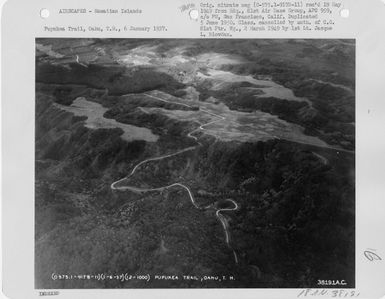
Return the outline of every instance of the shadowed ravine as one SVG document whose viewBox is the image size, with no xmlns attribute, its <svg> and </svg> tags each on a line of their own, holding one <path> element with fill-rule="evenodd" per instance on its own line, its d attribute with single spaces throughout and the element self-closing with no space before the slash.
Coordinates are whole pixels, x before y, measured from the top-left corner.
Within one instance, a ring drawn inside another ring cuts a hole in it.
<svg viewBox="0 0 385 299">
<path fill-rule="evenodd" d="M 111 188 L 112 190 L 125 191 L 129 191 L 137 193 L 142 193 L 154 191 L 158 191 L 160 192 L 166 189 L 174 187 L 180 187 L 184 189 L 188 192 L 190 199 L 195 208 L 202 210 L 206 210 L 213 207 L 213 205 L 210 205 L 203 207 L 197 204 L 190 189 L 182 183 L 176 182 L 172 184 L 166 186 L 155 188 L 140 188 L 133 186 L 115 186 L 118 184 L 134 175 L 137 170 L 143 165 L 149 162 L 157 161 L 175 156 L 183 153 L 189 151 L 194 150 L 203 145 L 197 140 L 199 139 L 191 134 L 199 130 L 204 130 L 204 127 L 225 119 L 224 117 L 215 114 L 204 109 L 200 109 L 202 111 L 218 118 L 219 119 L 201 125 L 196 129 L 190 132 L 187 136 L 197 142 L 197 145 L 192 147 L 188 147 L 184 149 L 167 155 L 156 157 L 150 158 L 142 161 L 137 164 L 128 175 L 121 179 L 112 183 Z M 222 213 L 224 211 L 234 211 L 238 209 L 238 204 L 234 200 L 230 199 L 226 199 L 234 204 L 234 208 L 227 208 L 217 209 L 215 214 L 221 223 L 223 227 L 225 235 L 225 241 L 228 247 L 232 250 L 234 257 L 235 263 L 238 264 L 238 258 L 236 253 L 231 244 L 231 239 L 230 235 L 228 222 L 226 218 Z M 172 102 L 147 94 L 145 95 L 154 99 L 170 103 Z M 179 105 L 188 106 L 186 107 L 192 108 L 190 105 L 184 104 L 179 103 Z"/>
<path fill-rule="evenodd" d="M 352 39 L 231 39 L 37 38 L 35 42 L 34 177 L 34 289 L 41 289 L 213 289 L 319 289 L 319 279 L 333 279 L 337 283 L 323 288 L 355 288 L 357 284 L 356 237 L 356 98 L 356 42 Z"/>
</svg>

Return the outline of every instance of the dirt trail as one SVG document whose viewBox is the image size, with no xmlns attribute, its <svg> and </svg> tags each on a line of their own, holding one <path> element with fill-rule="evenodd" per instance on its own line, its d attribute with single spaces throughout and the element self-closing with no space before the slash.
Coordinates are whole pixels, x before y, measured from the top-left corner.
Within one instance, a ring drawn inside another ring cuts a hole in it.
<svg viewBox="0 0 385 299">
<path fill-rule="evenodd" d="M 112 190 L 125 191 L 130 191 L 136 193 L 143 193 L 152 191 L 156 191 L 160 192 L 166 189 L 174 187 L 180 187 L 187 191 L 189 195 L 191 201 L 195 208 L 202 210 L 206 210 L 212 207 L 212 205 L 207 206 L 203 207 L 197 204 L 190 189 L 182 183 L 178 182 L 169 185 L 156 188 L 140 188 L 133 186 L 117 186 L 117 185 L 133 176 L 138 169 L 143 165 L 149 162 L 156 161 L 169 158 L 183 153 L 189 151 L 194 150 L 202 145 L 198 140 L 199 139 L 191 134 L 199 130 L 204 130 L 204 127 L 217 122 L 224 120 L 225 118 L 221 116 L 211 112 L 204 109 L 200 109 L 202 111 L 218 118 L 218 119 L 209 122 L 201 125 L 196 129 L 188 133 L 188 137 L 193 139 L 197 142 L 197 146 L 190 147 L 177 151 L 173 153 L 157 157 L 150 158 L 142 161 L 135 165 L 135 166 L 129 174 L 123 178 L 112 183 L 111 188 Z M 230 208 L 216 209 L 216 216 L 221 223 L 224 229 L 225 235 L 225 240 L 228 247 L 232 250 L 234 257 L 235 263 L 238 264 L 238 258 L 236 253 L 234 249 L 232 248 L 228 222 L 224 215 L 221 214 L 222 212 L 227 211 L 234 211 L 238 209 L 238 204 L 234 200 L 230 199 L 225 200 L 234 203 L 234 208 Z M 176 103 L 151 95 L 147 94 L 145 95 L 154 99 L 169 103 Z M 177 103 L 180 105 L 190 107 L 188 108 L 193 108 L 192 106 L 181 103 Z"/>
</svg>

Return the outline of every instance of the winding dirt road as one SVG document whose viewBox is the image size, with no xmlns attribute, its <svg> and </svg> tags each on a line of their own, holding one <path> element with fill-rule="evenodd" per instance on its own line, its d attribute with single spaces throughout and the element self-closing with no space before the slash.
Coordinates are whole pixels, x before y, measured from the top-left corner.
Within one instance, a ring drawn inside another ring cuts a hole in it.
<svg viewBox="0 0 385 299">
<path fill-rule="evenodd" d="M 226 199 L 226 201 L 229 201 L 234 204 L 234 208 L 229 208 L 217 209 L 216 214 L 217 218 L 220 220 L 224 229 L 225 235 L 225 239 L 228 246 L 232 251 L 234 256 L 234 261 L 235 259 L 236 264 L 238 264 L 238 257 L 234 249 L 232 248 L 230 240 L 230 235 L 228 229 L 228 221 L 225 216 L 221 214 L 221 212 L 226 211 L 234 211 L 238 209 L 239 209 L 239 207 L 237 203 L 234 200 L 230 199 Z"/>
<path fill-rule="evenodd" d="M 328 159 L 321 155 L 314 152 L 311 153 L 322 161 L 321 162 L 325 165 L 328 165 L 329 162 Z"/>
<path fill-rule="evenodd" d="M 85 63 L 80 62 L 80 59 L 78 55 L 76 55 L 76 62 L 80 65 L 86 68 L 88 68 L 88 65 L 84 64 Z"/>
<path fill-rule="evenodd" d="M 149 162 L 165 159 L 193 150 L 202 145 L 198 140 L 198 138 L 192 135 L 194 133 L 200 130 L 205 130 L 204 127 L 226 119 L 222 116 L 218 115 L 204 109 L 200 110 L 218 118 L 205 124 L 200 124 L 200 126 L 189 133 L 187 136 L 197 142 L 197 145 L 183 149 L 173 153 L 157 157 L 150 158 L 142 161 L 136 165 L 128 175 L 121 179 L 116 181 L 111 184 L 111 189 L 119 191 L 130 191 L 136 193 L 142 193 L 154 191 L 158 191 L 160 192 L 166 189 L 174 187 L 180 187 L 186 190 L 194 207 L 200 210 L 205 210 L 214 206 L 212 205 L 204 207 L 197 204 L 190 189 L 182 183 L 177 182 L 169 185 L 156 188 L 140 188 L 133 186 L 116 186 L 120 183 L 134 175 L 137 170 L 143 165 Z M 232 248 L 228 222 L 227 218 L 221 213 L 227 211 L 234 211 L 239 208 L 238 204 L 232 199 L 225 199 L 234 204 L 234 208 L 228 208 L 216 209 L 216 216 L 222 225 L 225 233 L 225 240 L 227 245 L 233 252 L 235 263 L 238 264 L 238 258 L 234 249 Z M 144 94 L 147 96 L 160 101 L 185 106 L 193 109 L 193 107 L 189 105 L 181 103 L 177 103 L 160 98 L 149 94 Z"/>
</svg>

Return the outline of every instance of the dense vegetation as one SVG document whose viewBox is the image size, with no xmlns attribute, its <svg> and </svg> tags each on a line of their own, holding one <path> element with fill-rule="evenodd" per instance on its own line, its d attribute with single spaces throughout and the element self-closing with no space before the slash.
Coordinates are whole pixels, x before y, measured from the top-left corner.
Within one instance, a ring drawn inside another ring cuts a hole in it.
<svg viewBox="0 0 385 299">
<path fill-rule="evenodd" d="M 130 70 L 118 65 L 102 66 L 96 64 L 92 64 L 87 67 L 74 63 L 69 64 L 69 68 L 59 65 L 53 65 L 49 63 L 37 62 L 38 64 L 36 75 L 36 82 L 68 84 L 85 85 L 97 89 L 107 90 L 110 95 L 121 95 L 131 93 L 137 93 L 155 89 L 164 90 L 172 94 L 175 91 L 184 87 L 184 85 L 176 81 L 170 76 L 156 71 L 150 68 L 142 68 Z"/>
<path fill-rule="evenodd" d="M 137 107 L 173 110 L 199 110 L 176 104 L 156 101 L 142 94 L 154 90 L 161 90 L 179 97 L 185 96 L 185 85 L 169 75 L 150 67 L 125 68 L 115 62 L 91 63 L 87 67 L 71 62 L 64 65 L 50 63 L 46 56 L 42 55 L 37 58 L 36 83 L 35 279 L 37 288 L 121 288 L 210 287 L 317 287 L 317 279 L 345 280 L 349 287 L 355 287 L 355 253 L 354 152 L 339 151 L 275 139 L 255 142 L 223 141 L 196 131 L 200 144 L 186 136 L 200 123 L 168 117 L 164 114 L 147 113 Z M 354 150 L 354 61 L 350 47 L 330 46 L 327 41 L 316 40 L 313 46 L 293 40 L 285 42 L 285 52 L 280 44 L 268 41 L 186 40 L 186 55 L 194 56 L 211 51 L 243 56 L 249 63 L 226 65 L 222 68 L 239 74 L 264 75 L 292 89 L 297 96 L 305 97 L 312 103 L 254 96 L 249 91 L 250 84 L 245 82 L 231 84 L 221 90 L 213 90 L 206 81 L 197 87 L 202 102 L 213 96 L 234 110 L 249 111 L 260 110 L 304 127 L 306 133 L 318 136 L 329 143 L 350 150 Z M 148 128 L 160 137 L 157 142 L 149 143 L 142 140 L 126 141 L 122 139 L 122 129 L 90 129 L 85 127 L 85 117 L 79 117 L 60 109 L 60 105 L 71 105 L 77 97 L 84 97 L 109 109 L 103 116 L 124 123 Z M 51 273 L 64 274 L 128 274 L 219 276 L 233 274 L 235 281 L 152 280 L 148 282 L 137 280 L 51 280 Z M 126 176 L 140 161 L 195 146 L 194 149 L 173 157 L 146 164 L 124 183 L 144 188 L 154 188 L 179 182 L 190 188 L 197 203 L 206 209 L 198 209 L 193 206 L 186 190 L 177 186 L 158 192 L 138 193 L 111 191 L 111 183 Z M 117 47 L 133 48 L 144 43 L 153 44 L 153 40 L 95 40 L 82 41 L 76 50 L 86 54 L 88 44 L 107 48 L 112 42 Z M 239 264 L 235 263 L 233 253 L 224 241 L 224 229 L 215 214 L 217 208 L 229 207 L 228 198 L 235 200 L 240 208 L 236 211 L 222 212 L 229 225 L 232 245 L 239 258 Z M 162 53 L 178 45 L 179 41 L 166 39 L 156 50 Z M 70 52 L 71 44 L 52 39 L 53 50 L 63 46 L 63 53 Z"/>
<path fill-rule="evenodd" d="M 237 267 L 232 261 L 231 253 L 223 242 L 223 233 L 213 211 L 201 212 L 193 207 L 186 192 L 176 188 L 162 194 L 152 193 L 145 196 L 111 192 L 109 185 L 120 172 L 123 177 L 136 161 L 143 160 L 147 150 L 144 142 L 122 142 L 118 130 L 88 130 L 81 126 L 82 119 L 64 113 L 67 120 L 59 127 L 64 132 L 71 132 L 69 137 L 50 141 L 50 146 L 38 148 L 36 195 L 37 284 L 49 287 L 155 287 L 224 286 L 215 282 L 204 283 L 187 281 L 171 282 L 159 281 L 148 284 L 143 282 L 91 281 L 86 283 L 77 281 L 50 281 L 49 276 L 53 269 L 59 273 L 124 273 L 179 274 L 210 275 L 233 273 L 237 278 L 237 282 L 228 282 L 228 287 L 269 286 L 273 287 L 314 285 L 317 278 L 332 272 L 339 279 L 353 280 L 351 269 L 354 265 L 354 240 L 353 187 L 342 166 L 334 168 L 322 164 L 311 152 L 288 143 L 274 142 L 237 145 L 224 143 L 206 144 L 195 152 L 186 154 L 165 163 L 169 168 L 153 163 L 148 165 L 136 181 L 159 186 L 182 175 L 184 183 L 192 186 L 197 201 L 202 204 L 209 204 L 226 197 L 234 198 L 242 207 L 237 213 L 230 213 L 233 241 L 241 259 L 241 265 Z M 45 124 L 49 119 L 40 120 L 38 140 L 43 142 L 50 127 Z M 200 193 L 200 189 L 209 190 L 210 194 Z"/>
</svg>

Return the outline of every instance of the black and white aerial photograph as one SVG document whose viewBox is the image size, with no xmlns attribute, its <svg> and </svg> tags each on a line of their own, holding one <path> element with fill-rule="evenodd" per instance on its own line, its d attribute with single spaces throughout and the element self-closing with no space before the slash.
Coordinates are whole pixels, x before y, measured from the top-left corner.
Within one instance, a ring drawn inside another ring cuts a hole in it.
<svg viewBox="0 0 385 299">
<path fill-rule="evenodd" d="M 36 38 L 35 129 L 35 289 L 254 288 L 355 288 L 355 39 L 136 39 Z"/>
</svg>

